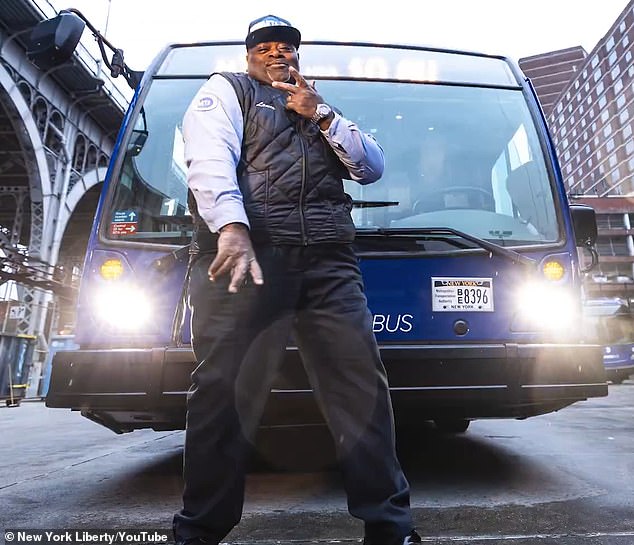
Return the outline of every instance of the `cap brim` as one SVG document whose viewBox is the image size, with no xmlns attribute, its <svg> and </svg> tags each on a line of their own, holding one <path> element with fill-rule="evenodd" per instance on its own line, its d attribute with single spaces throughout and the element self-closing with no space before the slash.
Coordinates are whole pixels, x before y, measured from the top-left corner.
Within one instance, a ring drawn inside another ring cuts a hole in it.
<svg viewBox="0 0 634 545">
<path fill-rule="evenodd" d="M 301 41 L 301 34 L 296 28 L 287 26 L 271 26 L 269 27 L 261 28 L 249 34 L 245 40 L 246 48 L 250 49 L 259 43 L 275 41 L 287 43 L 295 46 L 298 49 Z"/>
</svg>

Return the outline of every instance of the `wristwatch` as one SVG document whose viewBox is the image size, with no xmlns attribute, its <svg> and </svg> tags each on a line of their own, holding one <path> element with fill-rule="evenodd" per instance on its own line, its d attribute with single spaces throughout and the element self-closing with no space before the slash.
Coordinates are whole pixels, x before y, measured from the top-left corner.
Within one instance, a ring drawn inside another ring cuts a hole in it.
<svg viewBox="0 0 634 545">
<path fill-rule="evenodd" d="M 311 121 L 316 124 L 320 124 L 318 123 L 332 114 L 333 110 L 329 105 L 324 103 L 319 103 L 321 104 L 317 104 L 315 112 L 311 118 Z"/>
</svg>

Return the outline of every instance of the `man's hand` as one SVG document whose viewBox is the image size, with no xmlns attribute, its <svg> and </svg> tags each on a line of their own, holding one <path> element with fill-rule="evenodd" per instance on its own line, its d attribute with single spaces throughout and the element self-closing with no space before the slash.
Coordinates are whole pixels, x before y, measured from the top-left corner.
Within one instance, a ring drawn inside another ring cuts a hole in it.
<svg viewBox="0 0 634 545">
<path fill-rule="evenodd" d="M 247 227 L 239 223 L 225 225 L 220 231 L 218 241 L 218 253 L 208 269 L 209 279 L 213 282 L 218 277 L 230 272 L 231 279 L 228 289 L 229 293 L 237 293 L 241 286 L 245 284 L 247 272 L 250 274 L 255 284 L 259 285 L 263 284 L 263 277 L 261 269 L 256 259 Z"/>
<path fill-rule="evenodd" d="M 273 81 L 271 86 L 288 92 L 287 102 L 286 107 L 304 117 L 310 119 L 315 113 L 317 105 L 324 102 L 323 98 L 319 95 L 314 86 L 309 84 L 303 76 L 293 67 L 289 67 L 289 70 L 296 83 L 292 84 Z M 327 130 L 330 125 L 330 120 L 319 127 L 323 130 Z"/>
</svg>

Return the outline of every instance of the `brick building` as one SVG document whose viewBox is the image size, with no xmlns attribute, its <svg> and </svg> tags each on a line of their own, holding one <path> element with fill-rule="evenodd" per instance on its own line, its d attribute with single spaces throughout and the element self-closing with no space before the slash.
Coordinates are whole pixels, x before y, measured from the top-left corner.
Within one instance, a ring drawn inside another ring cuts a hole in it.
<svg viewBox="0 0 634 545">
<path fill-rule="evenodd" d="M 634 0 L 631 0 L 608 31 L 588 55 L 580 46 L 520 59 L 520 67 L 531 79 L 542 104 L 557 150 L 562 171 L 571 201 L 586 203 L 594 207 L 598 215 L 600 264 L 585 284 L 590 296 L 611 295 L 634 296 L 634 137 Z"/>
</svg>

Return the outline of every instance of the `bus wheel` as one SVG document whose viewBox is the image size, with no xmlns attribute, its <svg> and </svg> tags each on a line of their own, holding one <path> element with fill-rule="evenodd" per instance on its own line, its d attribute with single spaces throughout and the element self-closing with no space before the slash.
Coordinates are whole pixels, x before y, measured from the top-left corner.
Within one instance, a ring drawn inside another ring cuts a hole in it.
<svg viewBox="0 0 634 545">
<path fill-rule="evenodd" d="M 465 433 L 469 426 L 470 421 L 466 419 L 454 418 L 450 418 L 448 419 L 434 419 L 434 423 L 436 427 L 440 432 L 447 433 Z"/>
</svg>

